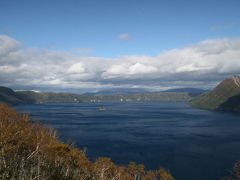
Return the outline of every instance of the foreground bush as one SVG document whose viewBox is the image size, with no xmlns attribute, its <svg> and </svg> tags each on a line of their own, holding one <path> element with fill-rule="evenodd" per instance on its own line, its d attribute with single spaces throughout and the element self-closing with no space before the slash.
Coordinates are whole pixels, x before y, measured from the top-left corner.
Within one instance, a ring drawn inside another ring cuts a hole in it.
<svg viewBox="0 0 240 180">
<path fill-rule="evenodd" d="M 146 171 L 143 165 L 138 165 L 132 162 L 126 167 L 118 166 L 112 162 L 110 158 L 101 157 L 92 162 L 86 157 L 83 151 L 69 144 L 65 144 L 56 139 L 56 132 L 50 128 L 44 126 L 38 122 L 31 123 L 28 114 L 21 115 L 11 108 L 5 105 L 0 105 L 0 179 L 3 180 L 174 180 L 173 176 L 166 170 L 162 168 L 155 171 Z"/>
<path fill-rule="evenodd" d="M 236 162 L 234 166 L 232 171 L 232 175 L 230 177 L 226 177 L 221 180 L 240 180 L 240 161 L 238 162 Z"/>
</svg>

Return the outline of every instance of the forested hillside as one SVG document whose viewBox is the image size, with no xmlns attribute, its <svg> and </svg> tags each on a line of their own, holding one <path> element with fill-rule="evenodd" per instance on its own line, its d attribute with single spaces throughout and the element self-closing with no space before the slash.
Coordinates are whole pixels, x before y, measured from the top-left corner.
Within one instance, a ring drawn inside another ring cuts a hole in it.
<svg viewBox="0 0 240 180">
<path fill-rule="evenodd" d="M 240 93 L 240 76 L 234 76 L 225 79 L 211 91 L 207 93 L 201 95 L 191 100 L 190 103 L 193 106 L 199 108 L 217 110 L 237 111 L 240 111 L 240 97 L 239 99 Z"/>
<path fill-rule="evenodd" d="M 30 98 L 26 95 L 18 93 L 9 88 L 5 87 L 0 87 L 0 102 L 2 102 L 8 104 L 13 105 L 28 104 L 36 102 L 31 98 Z"/>
</svg>

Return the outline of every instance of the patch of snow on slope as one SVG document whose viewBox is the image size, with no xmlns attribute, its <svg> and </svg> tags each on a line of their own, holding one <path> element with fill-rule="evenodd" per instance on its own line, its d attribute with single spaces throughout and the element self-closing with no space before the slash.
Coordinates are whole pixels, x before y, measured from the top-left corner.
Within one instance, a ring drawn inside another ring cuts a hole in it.
<svg viewBox="0 0 240 180">
<path fill-rule="evenodd" d="M 233 76 L 232 78 L 235 84 L 240 88 L 240 76 Z"/>
</svg>

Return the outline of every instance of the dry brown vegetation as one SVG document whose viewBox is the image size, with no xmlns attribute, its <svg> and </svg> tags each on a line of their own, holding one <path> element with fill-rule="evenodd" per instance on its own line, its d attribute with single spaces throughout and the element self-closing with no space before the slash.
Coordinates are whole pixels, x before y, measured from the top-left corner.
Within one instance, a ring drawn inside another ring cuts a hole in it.
<svg viewBox="0 0 240 180">
<path fill-rule="evenodd" d="M 222 180 L 240 180 L 240 162 L 236 162 L 233 168 L 232 172 L 232 176 L 223 178 Z"/>
<path fill-rule="evenodd" d="M 174 180 L 173 176 L 166 170 L 162 168 L 154 171 L 146 171 L 143 165 L 139 165 L 132 162 L 126 167 L 124 166 L 118 166 L 112 162 L 110 158 L 101 157 L 92 162 L 86 157 L 84 151 L 74 147 L 73 145 L 63 143 L 57 140 L 56 133 L 55 131 L 43 125 L 39 122 L 31 122 L 27 113 L 22 115 L 18 113 L 13 109 L 5 105 L 0 105 L 0 179 L 3 180 Z"/>
</svg>

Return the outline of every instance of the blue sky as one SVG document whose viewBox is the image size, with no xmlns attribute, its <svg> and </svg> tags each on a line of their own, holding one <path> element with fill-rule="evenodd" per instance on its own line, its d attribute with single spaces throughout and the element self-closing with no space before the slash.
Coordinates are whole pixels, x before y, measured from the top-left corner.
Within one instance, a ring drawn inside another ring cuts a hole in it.
<svg viewBox="0 0 240 180">
<path fill-rule="evenodd" d="M 138 54 L 143 55 L 156 55 L 165 50 L 176 48 L 180 48 L 199 41 L 211 38 L 234 37 L 239 36 L 240 30 L 240 0 L 187 0 L 183 1 L 177 0 L 100 0 L 43 0 L 39 1 L 33 0 L 0 0 L 0 28 L 1 34 L 7 34 L 28 46 L 35 47 L 50 48 L 60 50 L 68 51 L 74 48 L 86 48 L 91 49 L 91 56 L 112 57 L 117 57 L 121 55 L 134 55 Z M 125 40 L 118 40 L 118 36 L 125 33 L 129 35 L 129 39 Z"/>
<path fill-rule="evenodd" d="M 240 73 L 240 0 L 170 0 L 85 0 L 4 0 L 0 0 L 0 85 L 7 86 L 17 89 L 31 89 L 79 91 L 104 89 L 115 87 L 131 88 L 136 87 L 158 90 L 183 87 L 212 88 L 224 78 Z"/>
</svg>

